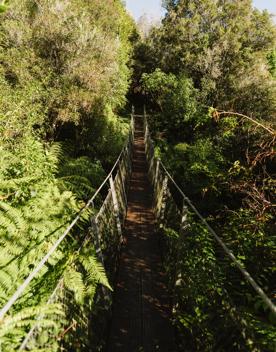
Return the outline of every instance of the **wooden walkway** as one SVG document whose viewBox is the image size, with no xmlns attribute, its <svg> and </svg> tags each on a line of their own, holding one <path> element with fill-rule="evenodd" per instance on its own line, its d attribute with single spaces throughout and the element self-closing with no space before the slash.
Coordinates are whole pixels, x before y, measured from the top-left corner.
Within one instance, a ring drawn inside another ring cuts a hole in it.
<svg viewBox="0 0 276 352">
<path fill-rule="evenodd" d="M 137 117 L 135 123 L 135 137 L 133 155 L 133 167 L 128 196 L 128 212 L 124 232 L 125 244 L 122 250 L 114 303 L 113 316 L 107 350 L 109 352 L 147 352 L 160 351 L 164 352 L 175 351 L 173 340 L 173 330 L 170 323 L 170 312 L 169 301 L 164 282 L 164 275 L 162 271 L 159 250 L 158 236 L 154 232 L 155 220 L 152 208 L 152 190 L 147 175 L 147 161 L 146 161 L 142 118 Z"/>
</svg>

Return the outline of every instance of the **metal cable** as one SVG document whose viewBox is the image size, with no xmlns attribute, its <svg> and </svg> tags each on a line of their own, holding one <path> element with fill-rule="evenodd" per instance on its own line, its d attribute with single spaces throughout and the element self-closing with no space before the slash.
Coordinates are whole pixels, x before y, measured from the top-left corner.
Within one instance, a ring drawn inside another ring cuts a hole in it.
<svg viewBox="0 0 276 352">
<path fill-rule="evenodd" d="M 216 233 L 213 229 L 199 212 L 188 197 L 184 193 L 175 181 L 172 176 L 166 168 L 161 160 L 158 157 L 157 159 L 165 172 L 165 173 L 171 181 L 177 190 L 181 195 L 183 199 L 190 207 L 193 211 L 199 218 L 222 248 L 226 254 L 231 260 L 239 270 L 243 276 L 250 284 L 256 292 L 262 299 L 266 304 L 274 315 L 276 315 L 276 307 L 269 297 L 266 294 L 263 290 L 257 283 L 246 269 L 244 269 L 241 263 L 235 256 L 233 253 Z M 148 123 L 147 120 L 146 115 L 144 112 L 145 130 L 145 138 L 152 147 L 154 145 L 149 133 Z"/>
<path fill-rule="evenodd" d="M 235 256 L 231 250 L 229 250 L 225 243 L 222 240 L 199 212 L 190 200 L 184 193 L 174 180 L 173 178 L 164 165 L 161 160 L 159 160 L 160 164 L 165 172 L 183 198 L 184 202 L 188 204 L 194 212 L 199 218 L 216 240 L 223 249 L 224 251 L 240 271 L 245 278 L 250 284 L 256 292 L 268 306 L 272 312 L 276 315 L 276 307 L 271 300 L 265 293 L 263 290 L 256 282 L 247 270 L 243 268 L 241 263 Z"/>
<path fill-rule="evenodd" d="M 92 197 L 80 211 L 76 217 L 67 228 L 65 231 L 53 245 L 47 253 L 19 287 L 16 291 L 0 311 L 0 322 L 4 316 L 23 293 L 33 279 L 40 271 L 44 266 L 51 256 L 56 250 L 60 244 L 65 238 L 79 220 L 81 216 L 90 206 L 98 195 L 109 179 L 117 166 L 123 154 L 125 147 L 125 145 L 122 150 L 110 172 Z M 131 126 L 130 133 L 132 133 L 133 125 L 133 114 L 131 117 Z M 127 143 L 129 143 L 129 139 Z"/>
</svg>

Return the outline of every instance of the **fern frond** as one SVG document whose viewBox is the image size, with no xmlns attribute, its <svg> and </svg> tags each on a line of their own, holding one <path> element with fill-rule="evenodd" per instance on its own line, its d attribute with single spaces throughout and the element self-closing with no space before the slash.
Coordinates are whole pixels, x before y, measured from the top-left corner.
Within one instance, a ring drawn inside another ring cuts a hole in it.
<svg viewBox="0 0 276 352">
<path fill-rule="evenodd" d="M 66 176 L 59 178 L 60 183 L 63 188 L 69 190 L 75 194 L 80 198 L 89 198 L 95 191 L 95 190 L 91 185 L 87 178 L 77 175 L 73 175 L 69 176 Z"/>
<path fill-rule="evenodd" d="M 82 254 L 81 256 L 80 254 L 79 261 L 81 262 L 85 269 L 87 274 L 87 278 L 90 282 L 99 283 L 105 286 L 111 290 L 112 290 L 107 278 L 104 267 L 103 266 L 97 259 L 94 255 L 87 256 Z"/>
<path fill-rule="evenodd" d="M 64 284 L 67 289 L 73 292 L 77 303 L 82 303 L 84 299 L 85 295 L 86 289 L 81 273 L 77 271 L 74 267 L 70 266 L 65 270 L 64 275 Z"/>
<path fill-rule="evenodd" d="M 0 201 L 0 211 L 2 214 L 0 221 L 0 226 L 1 226 L 9 230 L 9 231 L 13 231 L 20 230 L 26 227 L 26 222 L 24 218 L 24 214 L 20 208 L 16 208 L 7 203 Z"/>
<path fill-rule="evenodd" d="M 63 158 L 64 160 L 64 154 L 62 149 L 62 145 L 59 143 L 53 143 L 50 147 L 48 151 L 46 153 L 47 161 L 49 164 L 53 172 L 57 172 L 59 164 L 59 163 Z"/>
<path fill-rule="evenodd" d="M 50 326 L 57 327 L 58 321 L 60 318 L 61 321 L 64 316 L 64 312 L 60 304 L 49 304 L 47 305 L 22 309 L 21 311 L 11 316 L 6 316 L 0 323 L 0 338 L 6 335 L 15 333 L 15 329 L 26 327 L 28 327 L 38 323 L 33 319 L 38 316 L 45 317 L 39 321 L 39 325 L 44 325 L 48 327 Z M 57 321 L 52 317 L 59 317 Z M 47 317 L 51 317 L 51 319 L 47 319 Z"/>
<path fill-rule="evenodd" d="M 17 277 L 13 275 L 16 274 L 18 274 L 18 269 L 17 265 L 12 265 L 14 266 L 11 266 L 7 269 L 2 269 L 0 272 L 0 286 L 4 292 L 8 292 L 14 285 L 14 279 Z"/>
</svg>

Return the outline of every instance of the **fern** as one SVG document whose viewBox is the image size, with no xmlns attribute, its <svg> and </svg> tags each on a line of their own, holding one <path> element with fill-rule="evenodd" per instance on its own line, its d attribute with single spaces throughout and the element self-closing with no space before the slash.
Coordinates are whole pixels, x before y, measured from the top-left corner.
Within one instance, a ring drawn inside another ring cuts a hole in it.
<svg viewBox="0 0 276 352">
<path fill-rule="evenodd" d="M 18 313 L 14 314 L 11 316 L 6 316 L 0 323 L 0 346 L 5 350 L 11 351 L 12 350 L 18 350 L 21 344 L 23 336 L 24 331 L 25 331 L 38 323 L 40 328 L 41 327 L 48 329 L 53 329 L 58 331 L 64 319 L 64 313 L 62 308 L 60 304 L 47 304 L 49 305 L 40 306 L 29 308 L 24 308 Z M 34 319 L 38 316 L 40 316 L 39 322 Z"/>
<path fill-rule="evenodd" d="M 86 289 L 85 285 L 83 281 L 82 274 L 75 269 L 75 268 L 71 266 L 65 270 L 64 277 L 64 283 L 68 290 L 73 291 L 75 298 L 76 302 L 80 304 L 83 303 L 84 298 Z"/>
<path fill-rule="evenodd" d="M 91 300 L 91 292 L 95 292 L 96 285 L 101 284 L 112 290 L 111 286 L 110 286 L 104 269 L 101 263 L 99 263 L 95 256 L 95 251 L 92 246 L 92 248 L 88 248 L 84 247 L 79 254 L 78 251 L 75 255 L 75 259 L 73 262 L 73 264 L 67 267 L 64 274 L 64 282 L 66 287 L 74 293 L 77 303 L 82 303 L 87 295 L 88 294 Z"/>
<path fill-rule="evenodd" d="M 105 286 L 109 289 L 112 290 L 111 286 L 110 285 L 106 276 L 105 269 L 95 256 L 95 254 L 86 255 L 81 255 L 79 256 L 79 260 L 85 269 L 85 270 L 87 274 L 87 281 L 93 284 L 97 283 L 101 284 Z"/>
<path fill-rule="evenodd" d="M 73 176 L 67 176 L 59 178 L 61 188 L 67 189 L 74 193 L 78 198 L 83 199 L 87 199 L 91 198 L 91 197 L 95 191 L 96 190 L 92 187 L 90 182 L 84 177 L 76 175 L 71 175 Z"/>
<path fill-rule="evenodd" d="M 0 306 L 4 305 L 43 257 L 101 183 L 105 175 L 99 156 L 104 163 L 111 162 L 123 139 L 122 123 L 118 123 L 113 111 L 125 101 L 124 95 L 127 90 L 128 70 L 126 64 L 129 48 L 128 39 L 133 29 L 130 21 L 121 26 L 125 18 L 123 7 L 117 2 L 95 8 L 95 4 L 83 2 L 84 7 L 73 1 L 66 3 L 61 16 L 51 1 L 39 3 L 39 12 L 35 1 L 16 1 L 9 6 L 8 13 L 1 16 L 0 51 L 0 223 Z M 83 334 L 88 324 L 88 316 L 94 307 L 93 298 L 99 283 L 109 287 L 103 268 L 97 261 L 93 247 L 86 252 L 85 247 L 78 251 L 79 244 L 87 227 L 87 220 L 92 212 L 86 210 L 77 224 L 11 309 L 1 324 L 1 350 L 8 352 L 17 350 L 30 328 L 39 322 L 36 333 L 41 338 L 31 340 L 27 350 L 58 351 L 62 332 L 61 324 L 69 328 L 75 316 L 78 321 L 77 333 L 80 341 L 87 339 L 87 335 Z M 54 301 L 67 303 L 59 305 L 60 311 L 53 309 L 46 304 L 58 282 L 63 279 L 66 285 L 64 291 L 59 292 Z M 62 140 L 67 133 L 64 124 L 72 125 L 75 140 L 71 144 L 50 142 L 59 134 Z M 105 6 L 114 21 L 113 27 L 102 25 L 107 17 Z M 123 45 L 119 48 L 117 44 L 117 30 L 119 24 Z M 108 40 L 108 45 L 101 47 L 100 43 L 102 39 Z M 65 318 L 56 324 L 59 313 Z M 108 90 L 113 92 L 109 98 L 106 94 Z M 70 295 L 70 300 L 66 300 L 66 294 Z M 74 335 L 76 331 L 70 331 L 70 335 Z"/>
</svg>

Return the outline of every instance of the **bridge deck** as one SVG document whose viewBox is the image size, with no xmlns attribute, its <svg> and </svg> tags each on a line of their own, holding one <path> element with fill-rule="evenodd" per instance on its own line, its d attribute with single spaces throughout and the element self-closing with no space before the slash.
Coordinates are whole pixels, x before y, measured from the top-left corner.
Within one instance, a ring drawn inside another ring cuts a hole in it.
<svg viewBox="0 0 276 352">
<path fill-rule="evenodd" d="M 173 344 L 173 332 L 170 322 L 170 314 L 169 301 L 164 282 L 164 275 L 161 268 L 161 262 L 159 252 L 158 236 L 154 232 L 155 219 L 152 209 L 152 190 L 147 175 L 147 165 L 146 161 L 142 119 L 137 118 L 135 124 L 135 137 L 133 155 L 133 169 L 128 197 L 128 212 L 124 231 L 125 241 L 121 256 L 120 265 L 115 293 L 113 316 L 108 347 L 108 352 L 135 352 L 141 351 L 145 352 L 162 351 L 166 352 L 175 351 Z"/>
</svg>

